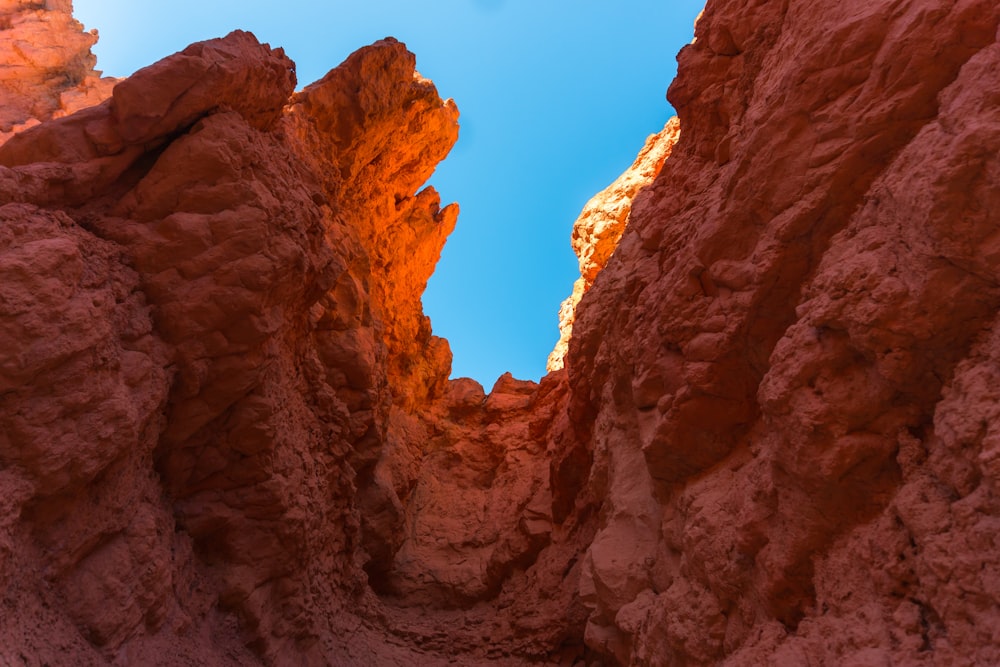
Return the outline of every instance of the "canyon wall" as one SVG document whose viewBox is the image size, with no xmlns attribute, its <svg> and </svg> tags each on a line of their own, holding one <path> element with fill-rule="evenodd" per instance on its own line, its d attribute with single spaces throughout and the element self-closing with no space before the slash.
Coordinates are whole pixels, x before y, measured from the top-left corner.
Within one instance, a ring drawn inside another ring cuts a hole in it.
<svg viewBox="0 0 1000 667">
<path fill-rule="evenodd" d="M 583 275 L 564 311 L 564 337 L 540 383 L 503 376 L 489 393 L 471 379 L 449 379 L 450 351 L 421 310 L 420 296 L 459 211 L 423 185 L 458 137 L 458 109 L 416 72 L 414 56 L 392 38 L 361 49 L 321 80 L 297 92 L 292 61 L 244 32 L 193 45 L 115 85 L 101 80 L 68 2 L 0 4 L 5 63 L 0 158 L 0 664 L 432 665 L 993 664 L 1000 662 L 999 468 L 1000 296 L 1000 9 L 990 0 L 906 0 L 886 3 L 710 0 L 668 94 L 679 118 L 649 140 L 632 169 L 586 207 L 573 233 Z M 49 60 L 20 59 L 24 42 L 43 46 Z"/>
<path fill-rule="evenodd" d="M 987 388 L 994 373 L 998 299 L 1000 96 L 999 7 L 993 2 L 756 2 L 710 1 L 696 29 L 696 41 L 679 54 L 679 75 L 667 94 L 679 113 L 681 136 L 655 182 L 636 196 L 621 244 L 578 307 L 567 359 L 574 423 L 589 434 L 592 493 L 603 500 L 601 527 L 590 547 L 581 591 L 594 607 L 586 632 L 589 646 L 603 646 L 619 660 L 651 664 L 992 664 L 1000 660 L 1000 647 L 987 629 L 998 621 L 997 478 L 991 466 L 998 390 Z"/>
</svg>

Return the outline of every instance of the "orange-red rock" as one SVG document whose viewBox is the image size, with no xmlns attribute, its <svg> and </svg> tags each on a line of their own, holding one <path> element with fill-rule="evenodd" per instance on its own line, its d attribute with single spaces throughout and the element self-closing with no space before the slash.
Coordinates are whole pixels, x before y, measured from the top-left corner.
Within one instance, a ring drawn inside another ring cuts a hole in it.
<svg viewBox="0 0 1000 667">
<path fill-rule="evenodd" d="M 96 60 L 90 49 L 98 39 L 96 31 L 84 32 L 81 24 L 72 17 L 72 0 L 50 0 L 43 2 L 24 0 L 1 0 L 0 5 L 0 90 L 0 145 L 17 132 L 49 119 L 60 117 L 100 102 L 108 97 L 116 80 L 94 69 Z"/>
<path fill-rule="evenodd" d="M 62 631 L 69 642 L 82 641 L 79 660 L 155 655 L 158 647 L 184 643 L 176 662 L 330 661 L 353 622 L 344 605 L 366 607 L 359 502 L 384 443 L 394 394 L 405 404 L 405 387 L 389 387 L 385 360 L 413 353 L 434 361 L 407 386 L 443 386 L 449 354 L 413 352 L 416 344 L 440 351 L 442 344 L 416 335 L 420 325 L 402 317 L 419 309 L 419 293 L 405 292 L 394 302 L 383 291 L 373 234 L 439 245 L 455 218 L 439 212 L 433 193 L 415 191 L 456 138 L 455 107 L 440 100 L 431 84 L 414 75 L 412 55 L 393 40 L 360 51 L 326 79 L 290 99 L 295 81 L 290 60 L 239 31 L 224 39 L 196 44 L 117 85 L 109 102 L 22 132 L 0 148 L 3 212 L 4 329 L 2 454 L 6 503 L 4 581 L 10 604 L 53 609 L 47 621 L 6 615 L 0 627 L 5 647 L 44 657 L 43 637 Z M 354 114 L 342 134 L 324 124 Z M 373 88 L 361 94 L 342 79 L 363 80 Z M 395 216 L 371 204 L 388 198 Z M 430 268 L 417 266 L 400 275 L 429 274 Z M 324 168 L 333 160 L 345 167 L 335 174 Z M 408 119 L 412 131 L 401 133 L 396 124 Z"/>
<path fill-rule="evenodd" d="M 414 56 L 391 38 L 360 50 L 321 80 L 294 94 L 294 69 L 284 54 L 241 32 L 197 45 L 135 74 L 100 103 L 60 119 L 52 82 L 35 85 L 22 62 L 2 117 L 17 134 L 0 147 L 0 655 L 1 664 L 439 665 L 998 664 L 1000 591 L 998 474 L 1000 250 L 1000 11 L 991 0 L 914 0 L 902 3 L 710 1 L 669 93 L 680 118 L 648 144 L 631 170 L 587 206 L 573 233 L 582 275 L 568 320 L 564 368 L 535 383 L 503 376 L 489 393 L 471 379 L 450 380 L 448 343 L 433 336 L 418 300 L 458 211 L 422 185 L 457 138 L 457 108 L 414 71 Z M 90 44 L 62 4 L 5 3 L 11 40 L 35 33 L 56 67 L 91 76 Z"/>
</svg>

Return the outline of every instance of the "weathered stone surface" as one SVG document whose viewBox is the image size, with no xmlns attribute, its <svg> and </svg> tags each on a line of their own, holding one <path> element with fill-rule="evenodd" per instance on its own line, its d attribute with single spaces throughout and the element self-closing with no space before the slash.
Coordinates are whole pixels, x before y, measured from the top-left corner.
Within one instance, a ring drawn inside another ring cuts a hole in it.
<svg viewBox="0 0 1000 667">
<path fill-rule="evenodd" d="M 246 33 L 235 32 L 225 39 L 196 44 L 119 84 L 109 102 L 22 132 L 0 148 L 3 171 L 3 308 L 2 460 L 5 499 L 3 583 L 11 603 L 49 605 L 48 590 L 64 601 L 44 624 L 82 638 L 81 659 L 156 655 L 156 648 L 185 642 L 175 661 L 328 663 L 355 617 L 342 608 L 368 609 L 360 532 L 369 472 L 381 454 L 394 395 L 405 404 L 407 387 L 444 385 L 449 357 L 446 345 L 415 333 L 427 323 L 389 319 L 419 312 L 419 292 L 409 290 L 394 301 L 381 290 L 374 235 L 396 236 L 434 255 L 454 221 L 454 211 L 442 215 L 433 192 L 415 192 L 456 137 L 455 106 L 441 102 L 430 83 L 414 75 L 412 55 L 392 40 L 361 51 L 330 77 L 292 98 L 292 62 Z M 5 644 L 28 655 L 44 655 L 28 621 L 4 614 Z M 408 354 L 430 359 L 430 372 L 390 387 L 386 360 Z M 344 136 L 354 144 L 339 145 L 323 123 L 361 109 Z M 349 164 L 363 150 L 359 168 L 330 176 L 321 166 L 331 158 Z M 341 79 L 363 79 L 372 89 L 360 94 Z M 340 100 L 337 109 L 310 103 L 325 97 Z M 413 267 L 399 276 L 429 275 L 430 267 Z M 370 204 L 388 198 L 395 215 Z M 49 554 L 26 568 L 35 552 Z"/>
<path fill-rule="evenodd" d="M 993 392 L 967 393 L 990 372 L 986 350 L 998 303 L 996 152 L 998 135 L 997 6 L 990 2 L 822 3 L 749 3 L 709 2 L 669 94 L 680 116 L 681 136 L 657 180 L 634 200 L 628 230 L 579 306 L 568 357 L 572 415 L 592 431 L 592 479 L 605 496 L 602 525 L 587 555 L 588 645 L 620 662 L 645 664 L 992 663 L 1000 646 L 972 629 L 994 625 L 998 599 L 989 592 L 967 606 L 944 581 L 969 581 L 977 591 L 991 590 L 1000 577 L 984 527 L 995 522 L 996 491 L 986 463 L 989 420 L 971 416 L 994 402 Z M 612 544 L 635 555 L 616 563 Z M 976 434 L 950 420 L 980 423 Z"/>
<path fill-rule="evenodd" d="M 998 664 L 1000 589 L 998 476 L 1000 249 L 1000 9 L 990 0 L 913 0 L 897 3 L 713 0 L 707 5 L 669 94 L 680 118 L 650 140 L 631 170 L 587 206 L 573 233 L 582 279 L 567 310 L 564 367 L 535 383 L 502 376 L 489 393 L 469 378 L 449 380 L 449 345 L 433 336 L 419 298 L 458 212 L 422 185 L 457 138 L 457 108 L 416 72 L 414 56 L 392 38 L 364 48 L 318 82 L 294 94 L 294 68 L 284 54 L 241 32 L 197 45 L 137 73 L 100 104 L 57 119 L 50 82 L 5 98 L 43 121 L 0 145 L 0 653 L 1 664 L 441 665 Z M 89 77 L 91 36 L 73 42 L 68 3 L 0 3 L 12 28 L 38 29 L 57 70 L 73 59 Z"/>
<path fill-rule="evenodd" d="M 50 0 L 43 2 L 32 0 L 4 0 L 0 5 L 0 114 L 0 144 L 18 132 L 46 120 L 63 116 L 107 99 L 116 81 L 95 70 L 96 59 L 89 50 L 97 40 L 97 31 L 84 32 L 81 24 L 72 17 L 72 0 Z"/>
<path fill-rule="evenodd" d="M 578 258 L 581 275 L 574 285 L 572 294 L 561 305 L 559 315 L 560 338 L 548 359 L 547 370 L 555 371 L 563 368 L 578 302 L 591 286 L 598 273 L 604 268 L 618 244 L 627 226 L 633 200 L 637 194 L 657 177 L 679 136 L 680 128 L 678 118 L 671 118 L 660 132 L 649 136 L 632 166 L 604 190 L 593 197 L 584 207 L 573 227 L 572 246 Z"/>
</svg>

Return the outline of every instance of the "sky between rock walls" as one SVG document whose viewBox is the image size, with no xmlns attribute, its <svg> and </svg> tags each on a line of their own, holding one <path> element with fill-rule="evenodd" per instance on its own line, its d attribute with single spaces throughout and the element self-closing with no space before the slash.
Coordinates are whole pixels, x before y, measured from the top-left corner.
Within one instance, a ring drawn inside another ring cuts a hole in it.
<svg viewBox="0 0 1000 667">
<path fill-rule="evenodd" d="M 489 389 L 499 375 L 509 370 L 517 378 L 538 380 L 545 372 L 546 359 L 558 337 L 558 308 L 580 273 L 570 245 L 571 226 L 584 204 L 629 166 L 649 134 L 659 131 L 672 113 L 664 94 L 676 71 L 675 53 L 693 37 L 693 23 L 705 0 L 434 0 L 422 3 L 400 0 L 299 0 L 295 2 L 241 0 L 74 0 L 75 15 L 89 29 L 98 28 L 97 67 L 110 76 L 125 76 L 196 41 L 222 36 L 237 28 L 251 31 L 262 41 L 282 47 L 296 63 L 300 87 L 319 79 L 356 49 L 389 35 L 401 40 L 416 54 L 418 71 L 434 81 L 442 97 L 454 97 L 461 113 L 460 140 L 431 180 L 445 204 L 457 200 L 462 212 L 422 301 L 436 334 L 448 338 L 454 355 L 453 377 L 472 377 Z"/>
</svg>

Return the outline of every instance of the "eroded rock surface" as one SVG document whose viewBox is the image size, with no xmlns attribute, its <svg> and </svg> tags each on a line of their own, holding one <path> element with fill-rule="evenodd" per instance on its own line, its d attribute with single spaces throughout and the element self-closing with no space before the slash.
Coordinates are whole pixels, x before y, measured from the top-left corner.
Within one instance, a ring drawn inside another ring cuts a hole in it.
<svg viewBox="0 0 1000 667">
<path fill-rule="evenodd" d="M 1000 250 L 1000 11 L 992 0 L 915 0 L 893 3 L 714 0 L 707 5 L 669 93 L 679 118 L 649 140 L 632 169 L 587 205 L 573 233 L 582 276 L 566 311 L 561 368 L 536 383 L 501 377 L 489 393 L 470 379 L 449 380 L 450 351 L 421 310 L 420 296 L 458 212 L 423 185 L 457 138 L 457 108 L 416 72 L 414 56 L 392 38 L 362 49 L 321 80 L 296 93 L 293 63 L 246 32 L 198 44 L 137 73 L 71 116 L 62 93 L 93 80 L 92 38 L 71 20 L 68 3 L 6 3 L 4 49 L 37 32 L 59 78 L 41 78 L 10 52 L 2 131 L 16 131 L 0 152 L 0 663 L 63 665 L 425 665 L 998 664 L 1000 597 L 998 474 Z"/>
<path fill-rule="evenodd" d="M 579 263 L 581 276 L 574 284 L 572 294 L 561 304 L 559 316 L 560 338 L 549 357 L 547 364 L 547 371 L 561 370 L 564 366 L 577 306 L 617 247 L 627 226 L 634 198 L 657 177 L 679 136 L 680 127 L 678 119 L 673 117 L 660 132 L 649 136 L 632 166 L 604 190 L 593 197 L 584 207 L 574 224 L 571 242 Z"/>
<path fill-rule="evenodd" d="M 709 2 L 668 95 L 680 114 L 681 135 L 657 180 L 634 200 L 628 230 L 578 309 L 568 356 L 573 417 L 593 431 L 591 483 L 600 482 L 604 519 L 586 559 L 592 612 L 587 641 L 624 663 L 693 664 L 992 664 L 1000 647 L 979 629 L 995 625 L 999 576 L 991 527 L 997 524 L 997 478 L 989 469 L 991 420 L 980 412 L 996 402 L 996 389 L 972 396 L 971 386 L 986 379 L 998 298 L 997 146 L 1000 139 L 998 8 L 993 2 L 815 3 L 754 3 L 735 1 Z M 968 604 L 954 587 L 968 586 Z"/>
<path fill-rule="evenodd" d="M 291 60 L 240 32 L 195 45 L 119 83 L 108 102 L 20 133 L 0 148 L 3 194 L 3 377 L 4 577 L 7 604 L 55 617 L 41 623 L 29 613 L 3 615 L 4 660 L 45 655 L 58 629 L 83 646 L 79 660 L 143 660 L 165 645 L 185 644 L 176 661 L 329 663 L 351 622 L 344 610 L 366 591 L 358 502 L 385 440 L 392 399 L 386 361 L 403 353 L 390 336 L 390 317 L 418 308 L 381 292 L 371 236 L 381 234 L 441 244 L 455 217 L 439 210 L 434 191 L 415 192 L 457 136 L 456 110 L 413 72 L 413 56 L 391 39 L 360 51 L 327 79 L 292 97 L 295 80 Z M 436 344 L 410 332 L 409 351 Z M 348 88 L 338 77 L 362 81 L 373 90 Z M 407 117 L 413 125 L 405 135 L 391 124 Z M 329 119 L 351 119 L 343 129 L 329 125 Z M 387 198 L 391 210 L 370 205 Z"/>
<path fill-rule="evenodd" d="M 0 144 L 17 132 L 49 119 L 64 116 L 77 110 L 99 103 L 108 97 L 116 81 L 95 70 L 96 58 L 90 51 L 97 40 L 97 31 L 83 32 L 83 26 L 72 17 L 72 0 L 1 0 L 0 5 L 0 117 Z"/>
</svg>

